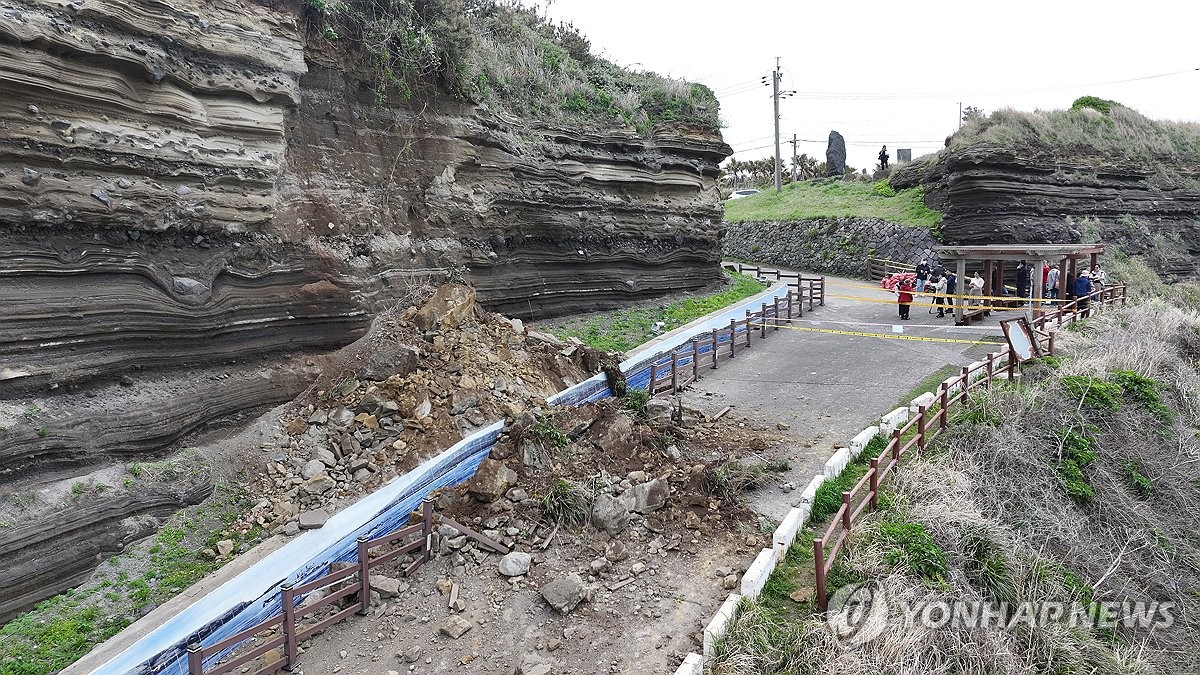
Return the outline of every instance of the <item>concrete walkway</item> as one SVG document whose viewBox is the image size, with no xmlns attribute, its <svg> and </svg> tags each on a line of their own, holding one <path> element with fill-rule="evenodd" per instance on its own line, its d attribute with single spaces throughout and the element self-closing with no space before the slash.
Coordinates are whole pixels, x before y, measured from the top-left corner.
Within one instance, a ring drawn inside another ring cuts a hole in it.
<svg viewBox="0 0 1200 675">
<path fill-rule="evenodd" d="M 710 412 L 732 405 L 731 415 L 745 418 L 755 428 L 776 430 L 781 423 L 788 428 L 776 432 L 785 440 L 790 469 L 751 497 L 752 505 L 767 516 L 780 520 L 799 498 L 801 490 L 835 450 L 898 405 L 899 400 L 926 377 L 949 365 L 961 367 L 1003 347 L 995 344 L 976 344 L 865 337 L 780 328 L 763 340 L 755 339 L 750 347 L 714 371 L 708 370 L 684 393 L 684 402 Z M 791 324 L 800 328 L 931 337 L 950 340 L 1004 342 L 995 313 L 979 328 L 954 327 L 952 317 L 938 319 L 924 307 L 911 307 L 911 321 L 899 321 L 895 296 L 862 280 L 827 277 L 826 304 Z M 800 488 L 786 493 L 779 485 L 791 480 Z M 841 322 L 883 325 L 847 325 Z M 863 300 L 833 296 L 858 296 Z"/>
</svg>

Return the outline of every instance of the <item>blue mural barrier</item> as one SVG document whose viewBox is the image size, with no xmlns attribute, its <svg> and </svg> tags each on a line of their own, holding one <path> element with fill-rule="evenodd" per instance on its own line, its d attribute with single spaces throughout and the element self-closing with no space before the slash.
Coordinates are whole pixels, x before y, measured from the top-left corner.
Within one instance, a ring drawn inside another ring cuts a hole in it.
<svg viewBox="0 0 1200 675">
<path fill-rule="evenodd" d="M 467 482 L 501 437 L 503 422 L 499 421 L 465 439 L 331 517 L 322 528 L 303 533 L 169 619 L 97 669 L 93 675 L 183 675 L 187 674 L 186 647 L 192 642 L 210 646 L 281 613 L 280 586 L 285 583 L 302 584 L 325 575 L 333 562 L 356 560 L 358 536 L 379 537 L 405 524 L 410 514 L 431 491 Z M 731 320 L 745 320 L 747 308 L 752 311 L 787 294 L 787 288 L 773 288 L 701 321 L 689 325 L 630 355 L 621 365 L 631 387 L 648 389 L 652 365 L 670 360 L 670 352 L 691 347 L 692 338 L 729 326 Z M 600 373 L 547 399 L 550 405 L 579 405 L 612 396 L 606 377 Z M 701 347 L 702 354 L 712 350 L 711 340 Z M 212 664 L 224 656 L 218 653 L 205 661 Z"/>
</svg>

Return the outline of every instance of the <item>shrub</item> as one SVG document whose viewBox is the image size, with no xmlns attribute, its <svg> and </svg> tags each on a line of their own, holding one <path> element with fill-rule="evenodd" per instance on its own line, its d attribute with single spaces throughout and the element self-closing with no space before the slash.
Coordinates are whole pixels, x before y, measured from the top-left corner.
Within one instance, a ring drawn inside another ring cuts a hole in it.
<svg viewBox="0 0 1200 675">
<path fill-rule="evenodd" d="M 537 420 L 533 428 L 534 434 L 547 444 L 553 447 L 562 448 L 570 444 L 570 439 L 564 432 L 559 429 L 550 417 L 542 415 L 538 415 Z"/>
<path fill-rule="evenodd" d="M 1093 109 L 1102 113 L 1108 114 L 1114 106 L 1120 106 L 1118 102 L 1093 96 L 1086 95 L 1078 98 L 1074 101 L 1070 109 L 1072 111 L 1078 111 L 1085 108 Z"/>
<path fill-rule="evenodd" d="M 871 190 L 872 194 L 882 197 L 893 197 L 897 195 L 896 191 L 892 188 L 887 180 L 883 179 L 873 183 Z"/>
</svg>

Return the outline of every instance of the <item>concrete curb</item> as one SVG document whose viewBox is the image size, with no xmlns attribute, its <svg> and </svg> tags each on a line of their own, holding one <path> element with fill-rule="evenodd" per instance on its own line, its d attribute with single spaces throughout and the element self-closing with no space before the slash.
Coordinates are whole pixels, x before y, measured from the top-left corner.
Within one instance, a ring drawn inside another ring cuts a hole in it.
<svg viewBox="0 0 1200 675">
<path fill-rule="evenodd" d="M 913 399 L 909 407 L 900 407 L 882 416 L 879 425 L 867 427 L 851 440 L 848 447 L 838 449 L 827 461 L 821 474 L 815 475 L 803 492 L 796 507 L 791 509 L 774 532 L 771 549 L 762 549 L 743 576 L 740 595 L 730 595 L 704 629 L 703 656 L 691 653 L 676 671 L 676 675 L 701 675 L 706 661 L 712 657 L 714 645 L 725 633 L 730 622 L 736 619 L 738 604 L 743 597 L 752 600 L 758 597 L 777 565 L 785 559 L 787 552 L 808 520 L 817 491 L 825 481 L 834 479 L 842 473 L 852 459 L 858 457 L 879 433 L 890 434 L 909 420 L 911 412 L 915 412 L 920 405 L 931 405 L 936 399 L 934 392 L 927 392 Z"/>
</svg>

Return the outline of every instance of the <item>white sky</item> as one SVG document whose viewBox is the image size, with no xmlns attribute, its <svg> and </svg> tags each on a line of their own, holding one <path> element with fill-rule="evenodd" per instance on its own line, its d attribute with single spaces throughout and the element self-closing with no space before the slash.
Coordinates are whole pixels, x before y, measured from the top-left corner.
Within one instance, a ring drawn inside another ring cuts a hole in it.
<svg viewBox="0 0 1200 675">
<path fill-rule="evenodd" d="M 828 132 L 836 128 L 847 140 L 850 166 L 873 168 L 881 144 L 886 144 L 894 162 L 897 148 L 912 148 L 914 158 L 940 148 L 957 123 L 959 102 L 991 111 L 1005 106 L 1023 110 L 1067 108 L 1076 97 L 1087 94 L 1117 100 L 1154 119 L 1200 120 L 1200 3 L 1196 0 L 1057 0 L 985 2 L 842 0 L 796 2 L 681 0 L 550 0 L 549 17 L 569 21 L 592 41 L 593 51 L 621 65 L 706 83 L 720 98 L 724 137 L 743 161 L 773 155 L 770 87 L 757 84 L 781 58 L 784 88 L 801 93 L 781 102 L 781 136 L 816 140 L 799 144 L 799 151 L 824 160 Z M 1185 73 L 1130 82 L 1119 81 L 1178 72 Z M 783 156 L 790 157 L 791 143 L 783 145 Z"/>
</svg>

